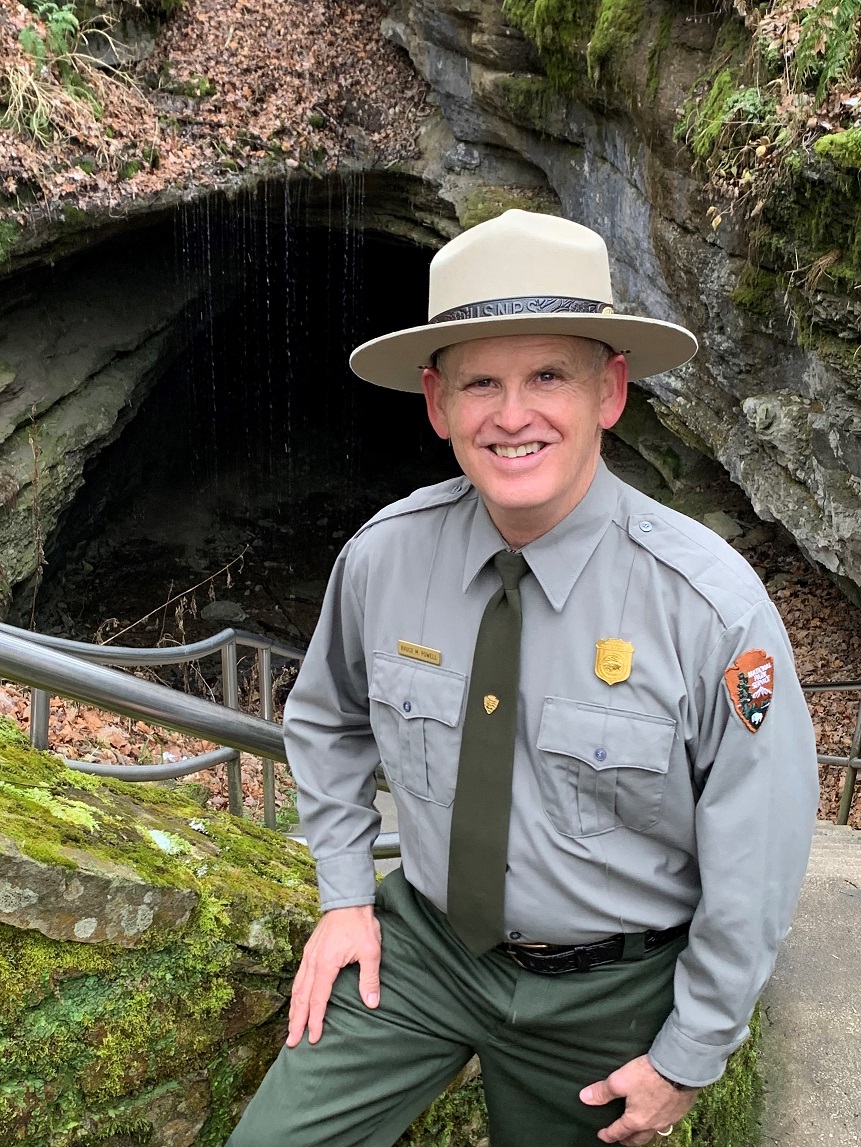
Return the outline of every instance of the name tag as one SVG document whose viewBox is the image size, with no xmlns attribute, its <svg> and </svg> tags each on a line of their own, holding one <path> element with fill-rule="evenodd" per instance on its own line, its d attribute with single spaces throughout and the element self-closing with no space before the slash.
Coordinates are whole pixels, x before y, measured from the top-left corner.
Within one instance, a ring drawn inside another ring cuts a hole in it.
<svg viewBox="0 0 861 1147">
<path fill-rule="evenodd" d="M 427 647 L 401 640 L 399 640 L 397 648 L 399 655 L 414 659 L 438 666 L 441 665 L 441 655 L 440 651 Z"/>
</svg>

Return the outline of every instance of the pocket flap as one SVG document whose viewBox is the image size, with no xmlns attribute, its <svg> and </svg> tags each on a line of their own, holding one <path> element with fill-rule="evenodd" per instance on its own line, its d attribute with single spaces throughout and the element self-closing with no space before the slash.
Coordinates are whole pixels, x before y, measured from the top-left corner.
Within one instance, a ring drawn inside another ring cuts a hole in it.
<svg viewBox="0 0 861 1147">
<path fill-rule="evenodd" d="M 538 747 L 542 750 L 574 757 L 597 769 L 628 767 L 666 774 L 677 723 L 669 718 L 584 703 L 561 697 L 546 697 L 539 732 Z"/>
<path fill-rule="evenodd" d="M 466 675 L 413 662 L 396 655 L 375 651 L 373 655 L 373 665 L 368 698 L 394 708 L 406 719 L 429 718 L 455 728 L 460 721 L 466 682 Z"/>
</svg>

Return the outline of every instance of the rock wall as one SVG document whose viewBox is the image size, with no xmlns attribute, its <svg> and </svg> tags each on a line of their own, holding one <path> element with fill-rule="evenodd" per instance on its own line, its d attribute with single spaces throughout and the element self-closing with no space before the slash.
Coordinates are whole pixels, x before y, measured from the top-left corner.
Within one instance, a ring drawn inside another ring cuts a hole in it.
<svg viewBox="0 0 861 1147">
<path fill-rule="evenodd" d="M 200 276 L 178 274 L 159 251 L 149 252 L 138 243 L 106 251 L 97 261 L 72 263 L 55 273 L 40 273 L 15 282 L 6 291 L 6 312 L 0 333 L 0 614 L 7 603 L 13 586 L 38 570 L 43 550 L 62 516 L 81 487 L 87 461 L 119 434 L 181 349 L 180 317 L 187 314 L 186 334 L 195 321 L 187 309 L 203 288 Z"/>
<path fill-rule="evenodd" d="M 271 163 L 266 176 L 226 174 L 223 187 L 236 196 L 279 181 L 300 185 L 309 223 L 362 218 L 364 227 L 429 247 L 510 206 L 561 212 L 601 231 L 609 240 L 617 302 L 626 309 L 684 323 L 701 338 L 701 352 L 690 365 L 642 384 L 655 418 L 640 409 L 622 435 L 629 441 L 659 440 L 665 478 L 707 456 L 718 461 L 744 490 L 762 518 L 782 522 L 809 556 L 826 567 L 857 600 L 861 583 L 860 308 L 851 285 L 842 290 L 794 243 L 796 231 L 834 252 L 856 243 L 857 181 L 825 159 L 813 174 L 800 172 L 792 191 L 762 212 L 759 260 L 730 212 L 715 229 L 689 149 L 674 136 L 689 93 L 706 89 L 717 65 L 746 34 L 736 15 L 722 10 L 706 14 L 668 0 L 601 0 L 598 4 L 500 0 L 392 0 L 382 33 L 405 50 L 430 86 L 438 111 L 421 122 L 418 159 L 381 163 L 366 130 L 351 122 L 338 173 L 363 180 L 360 197 L 338 190 L 338 179 L 313 178 L 294 165 Z M 89 461 L 119 433 L 175 356 L 210 270 L 180 281 L 148 251 L 85 264 L 79 253 L 155 211 L 177 210 L 195 192 L 168 190 L 129 199 L 97 219 L 69 209 L 22 245 L 16 266 L 38 268 L 0 289 L 0 613 L 13 587 L 38 572 L 42 551 L 79 490 Z M 512 25 L 526 10 L 545 13 L 541 51 Z M 200 188 L 201 205 L 222 191 Z"/>
<path fill-rule="evenodd" d="M 828 292 L 820 282 L 807 292 L 808 327 L 818 335 L 800 340 L 798 308 L 783 305 L 788 292 L 768 268 L 750 266 L 748 240 L 728 216 L 715 230 L 688 149 L 673 137 L 682 106 L 726 46 L 728 32 L 744 34 L 739 21 L 724 10 L 700 15 L 692 5 L 605 1 L 596 7 L 597 21 L 576 40 L 585 5 L 511 3 L 512 9 L 543 11 L 565 47 L 556 49 L 556 83 L 549 83 L 538 51 L 511 25 L 499 0 L 395 0 L 383 30 L 406 50 L 432 87 L 453 138 L 441 158 L 441 194 L 457 201 L 456 176 L 469 177 L 475 202 L 477 180 L 496 186 L 501 161 L 520 160 L 556 194 L 564 214 L 600 231 L 609 241 L 617 302 L 625 309 L 684 324 L 698 335 L 702 347 L 693 364 L 643 383 L 662 422 L 689 446 L 720 461 L 747 493 L 761 518 L 783 522 L 804 550 L 855 591 L 861 583 L 861 408 L 858 401 L 859 310 L 850 292 Z M 784 240 L 793 238 L 792 204 L 774 225 Z M 771 267 L 787 272 L 775 256 Z M 470 221 L 458 202 L 461 223 Z"/>
</svg>

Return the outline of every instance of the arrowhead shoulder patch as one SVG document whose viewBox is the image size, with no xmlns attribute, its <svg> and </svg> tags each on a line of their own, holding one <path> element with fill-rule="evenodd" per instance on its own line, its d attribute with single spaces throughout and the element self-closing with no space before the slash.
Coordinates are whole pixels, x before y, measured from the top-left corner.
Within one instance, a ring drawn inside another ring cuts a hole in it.
<svg viewBox="0 0 861 1147">
<path fill-rule="evenodd" d="M 762 649 L 750 649 L 741 654 L 723 673 L 734 709 L 749 731 L 756 733 L 762 725 L 766 716 L 772 699 L 774 687 L 774 659 Z"/>
</svg>

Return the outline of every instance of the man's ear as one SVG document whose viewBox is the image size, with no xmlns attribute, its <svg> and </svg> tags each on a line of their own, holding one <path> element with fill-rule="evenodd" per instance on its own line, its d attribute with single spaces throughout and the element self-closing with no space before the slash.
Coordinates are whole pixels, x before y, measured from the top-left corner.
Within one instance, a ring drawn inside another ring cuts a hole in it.
<svg viewBox="0 0 861 1147">
<path fill-rule="evenodd" d="M 445 392 L 445 385 L 439 371 L 433 368 L 424 368 L 422 375 L 422 388 L 426 403 L 429 420 L 435 432 L 442 438 L 447 440 L 451 437 L 446 413 Z"/>
<path fill-rule="evenodd" d="M 599 422 L 602 429 L 606 430 L 614 426 L 621 416 L 627 399 L 628 381 L 628 364 L 624 354 L 615 354 L 607 362 L 602 372 L 601 382 L 602 392 L 600 407 Z"/>
</svg>

